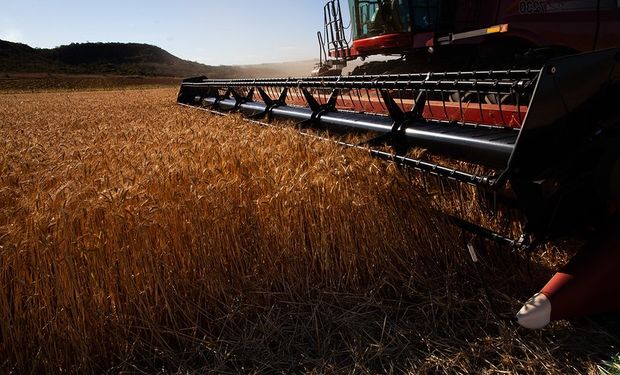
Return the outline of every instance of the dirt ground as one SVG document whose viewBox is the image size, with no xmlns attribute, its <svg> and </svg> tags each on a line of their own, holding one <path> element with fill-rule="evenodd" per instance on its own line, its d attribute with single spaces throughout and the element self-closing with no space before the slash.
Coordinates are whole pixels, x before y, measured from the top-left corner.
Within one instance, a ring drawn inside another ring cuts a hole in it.
<svg viewBox="0 0 620 375">
<path fill-rule="evenodd" d="M 91 90 L 105 90 L 135 88 L 172 87 L 180 84 L 181 78 L 167 77 L 121 76 L 83 75 L 50 74 L 35 73 L 0 73 L 0 92 L 17 92 L 68 91 Z"/>
</svg>

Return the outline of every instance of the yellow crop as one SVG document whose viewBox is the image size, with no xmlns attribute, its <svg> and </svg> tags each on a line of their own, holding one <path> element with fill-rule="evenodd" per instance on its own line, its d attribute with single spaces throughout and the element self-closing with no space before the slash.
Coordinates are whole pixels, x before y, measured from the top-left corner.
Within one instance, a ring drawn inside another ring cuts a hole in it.
<svg viewBox="0 0 620 375">
<path fill-rule="evenodd" d="M 439 198 L 420 188 L 395 167 L 360 152 L 299 136 L 294 129 L 261 128 L 234 117 L 224 118 L 176 106 L 174 89 L 0 95 L 0 372 L 206 371 L 223 372 L 407 372 L 540 372 L 573 373 L 595 368 L 587 350 L 550 345 L 546 334 L 534 337 L 492 317 L 462 244 L 466 238 L 436 215 L 429 201 Z M 537 261 L 529 275 L 521 258 L 495 256 L 497 249 L 488 253 L 488 280 L 501 309 L 512 310 L 551 274 Z M 553 331 L 561 342 L 571 327 L 559 324 Z M 603 340 L 602 335 L 577 340 Z"/>
</svg>

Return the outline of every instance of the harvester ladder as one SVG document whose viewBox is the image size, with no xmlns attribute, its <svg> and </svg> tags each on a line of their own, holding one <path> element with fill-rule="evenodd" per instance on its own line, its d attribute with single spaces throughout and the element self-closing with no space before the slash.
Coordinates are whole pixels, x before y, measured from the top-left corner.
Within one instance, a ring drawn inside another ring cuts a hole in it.
<svg viewBox="0 0 620 375">
<path fill-rule="evenodd" d="M 330 58 L 330 53 L 333 53 L 333 57 L 340 59 L 347 57 L 350 53 L 350 46 L 346 36 L 346 29 L 344 26 L 341 7 L 340 0 L 328 0 L 324 7 L 324 31 L 327 50 L 323 50 L 326 60 Z"/>
</svg>

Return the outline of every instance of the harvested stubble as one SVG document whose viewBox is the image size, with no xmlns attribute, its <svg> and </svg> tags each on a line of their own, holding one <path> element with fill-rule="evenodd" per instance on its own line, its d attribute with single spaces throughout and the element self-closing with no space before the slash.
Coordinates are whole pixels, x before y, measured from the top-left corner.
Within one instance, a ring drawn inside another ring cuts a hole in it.
<svg viewBox="0 0 620 375">
<path fill-rule="evenodd" d="M 77 75 L 63 74 L 25 73 L 18 73 L 6 74 L 0 73 L 0 93 L 17 93 L 27 91 L 35 92 L 52 91 L 73 91 L 96 90 L 108 90 L 148 88 L 178 86 L 180 78 L 166 77 L 132 76 Z"/>
<path fill-rule="evenodd" d="M 345 151 L 334 145 L 301 137 L 292 129 L 261 128 L 234 118 L 223 118 L 175 106 L 173 89 L 118 92 L 2 95 L 0 105 L 0 370 L 9 372 L 196 371 L 230 372 L 393 373 L 493 373 L 501 371 L 531 373 L 580 373 L 596 370 L 596 355 L 605 355 L 615 339 L 591 326 L 559 324 L 544 333 L 527 333 L 493 317 L 461 245 L 461 235 L 433 213 L 427 200 L 436 198 L 419 189 L 398 169 L 358 151 Z M 518 298 L 524 298 L 552 272 L 546 267 L 564 255 L 549 253 L 535 260 L 529 274 L 522 258 L 485 254 L 485 283 L 490 283 L 497 308 L 515 308 Z"/>
</svg>

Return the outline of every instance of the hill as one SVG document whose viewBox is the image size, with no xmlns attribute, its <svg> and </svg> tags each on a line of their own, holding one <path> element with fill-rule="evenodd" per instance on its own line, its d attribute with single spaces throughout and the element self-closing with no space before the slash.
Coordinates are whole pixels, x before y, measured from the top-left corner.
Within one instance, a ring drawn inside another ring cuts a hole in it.
<svg viewBox="0 0 620 375">
<path fill-rule="evenodd" d="M 119 75 L 182 77 L 201 75 L 220 78 L 246 76 L 250 77 L 265 76 L 285 76 L 304 75 L 308 73 L 312 67 L 313 61 L 294 63 L 268 64 L 237 66 L 211 66 L 181 59 L 156 46 L 136 43 L 74 43 L 50 49 L 33 48 L 25 44 L 9 42 L 0 40 L 0 73 L 33 73 Z"/>
</svg>

